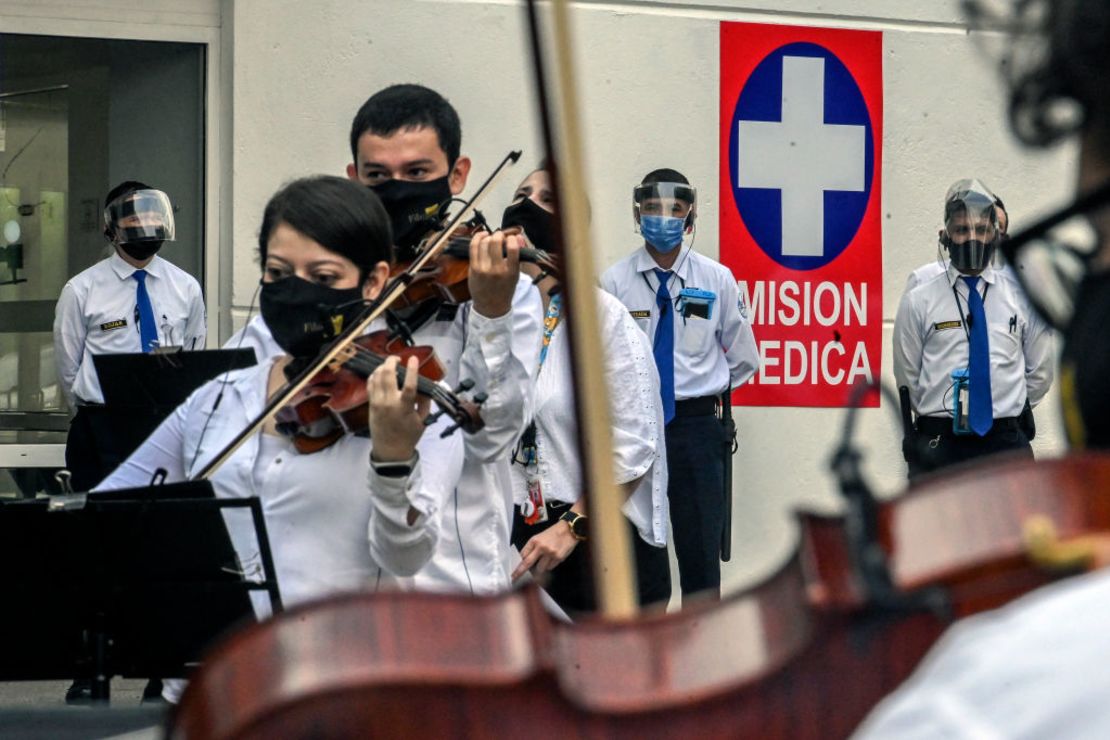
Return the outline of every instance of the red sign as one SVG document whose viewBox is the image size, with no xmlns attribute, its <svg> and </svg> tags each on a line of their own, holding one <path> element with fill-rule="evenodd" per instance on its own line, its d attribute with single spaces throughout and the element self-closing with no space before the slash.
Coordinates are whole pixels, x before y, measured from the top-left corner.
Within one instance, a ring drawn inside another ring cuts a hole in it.
<svg viewBox="0 0 1110 740">
<path fill-rule="evenodd" d="M 720 258 L 738 280 L 743 309 L 751 320 L 760 352 L 761 370 L 734 394 L 738 406 L 845 406 L 856 383 L 878 380 L 882 355 L 881 150 L 882 138 L 882 34 L 875 32 L 739 23 L 720 23 Z M 878 406 L 878 393 L 868 393 L 861 405 Z"/>
</svg>

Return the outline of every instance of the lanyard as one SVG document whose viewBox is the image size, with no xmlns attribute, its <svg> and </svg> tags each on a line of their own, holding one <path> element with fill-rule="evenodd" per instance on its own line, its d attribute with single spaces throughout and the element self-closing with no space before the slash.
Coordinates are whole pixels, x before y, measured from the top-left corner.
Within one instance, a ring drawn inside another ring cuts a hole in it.
<svg viewBox="0 0 1110 740">
<path fill-rule="evenodd" d="M 560 293 L 551 298 L 544 320 L 544 325 L 542 345 L 537 372 L 541 369 L 546 358 L 553 334 L 561 318 L 561 300 L 562 294 Z"/>
<path fill-rule="evenodd" d="M 955 283 L 952 284 L 952 290 L 961 318 L 961 323 L 965 332 L 965 336 L 970 344 L 970 330 L 968 326 L 966 318 Z M 990 284 L 984 281 L 984 289 L 982 299 L 984 306 L 984 316 L 985 314 L 985 302 L 987 294 L 989 291 Z M 972 290 L 972 286 L 968 285 L 968 291 Z"/>
<path fill-rule="evenodd" d="M 544 318 L 544 326 L 542 344 L 537 371 L 537 377 L 545 361 L 553 334 L 561 319 L 561 301 L 562 293 L 552 296 Z M 513 456 L 512 462 L 521 464 L 534 472 L 538 458 L 535 421 L 533 420 L 523 433 Z"/>
<path fill-rule="evenodd" d="M 640 274 L 646 285 L 654 296 L 658 294 L 658 287 L 652 288 L 650 281 L 648 280 L 646 272 L 641 272 Z M 667 274 L 673 274 L 676 282 L 680 284 L 681 288 L 679 289 L 685 289 L 685 280 L 676 272 L 672 270 Z M 674 294 L 672 297 L 672 302 L 677 303 L 679 296 Z"/>
</svg>

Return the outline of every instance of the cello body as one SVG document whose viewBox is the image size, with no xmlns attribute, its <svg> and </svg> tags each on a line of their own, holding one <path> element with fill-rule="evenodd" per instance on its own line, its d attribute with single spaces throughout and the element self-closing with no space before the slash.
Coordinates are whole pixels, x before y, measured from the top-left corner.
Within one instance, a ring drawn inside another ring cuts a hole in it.
<svg viewBox="0 0 1110 740">
<path fill-rule="evenodd" d="M 857 575 L 843 518 L 801 513 L 799 547 L 783 566 L 762 582 L 723 601 L 690 605 L 681 611 L 626 620 L 589 619 L 571 625 L 550 620 L 534 588 L 484 599 L 413 593 L 348 594 L 294 608 L 232 636 L 197 671 L 173 719 L 173 738 L 366 737 L 655 737 L 836 738 L 849 736 L 875 704 L 908 676 L 949 622 L 945 614 L 875 609 Z M 1110 528 L 1110 456 L 1086 455 L 1046 462 L 1002 461 L 931 479 L 880 506 L 881 537 L 895 586 L 908 592 L 924 587 L 943 588 L 950 616 L 960 617 L 998 606 L 1055 578 L 1031 566 L 1022 541 L 1022 524 L 1032 515 L 1047 516 L 1065 538 Z"/>
</svg>

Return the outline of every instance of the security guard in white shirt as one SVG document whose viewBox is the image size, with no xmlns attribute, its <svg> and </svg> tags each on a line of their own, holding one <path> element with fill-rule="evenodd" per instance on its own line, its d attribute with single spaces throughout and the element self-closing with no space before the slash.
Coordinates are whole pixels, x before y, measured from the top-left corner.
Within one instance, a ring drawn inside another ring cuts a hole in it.
<svg viewBox="0 0 1110 740">
<path fill-rule="evenodd" d="M 645 245 L 604 272 L 601 285 L 620 300 L 652 341 L 664 409 L 670 513 L 683 597 L 705 591 L 719 597 L 720 583 L 719 551 L 725 512 L 724 474 L 726 459 L 725 433 L 715 414 L 721 392 L 746 382 L 758 369 L 758 353 L 751 325 L 741 310 L 736 280 L 727 268 L 683 245 L 683 235 L 693 232 L 696 215 L 696 191 L 682 174 L 672 169 L 659 169 L 648 174 L 634 190 L 634 219 Z"/>
<path fill-rule="evenodd" d="M 205 310 L 200 286 L 194 277 L 155 254 L 164 242 L 176 239 L 172 206 L 167 194 L 136 181 L 125 181 L 111 190 L 105 200 L 104 235 L 113 246 L 113 254 L 67 281 L 56 304 L 54 331 L 55 360 L 59 382 L 70 406 L 76 409 L 67 441 L 66 460 L 75 490 L 88 491 L 121 462 L 122 458 L 96 442 L 110 434 L 101 410 L 104 401 L 91 357 L 97 354 L 148 352 L 159 346 L 180 346 L 188 350 L 205 348 Z"/>
<path fill-rule="evenodd" d="M 946 271 L 928 279 L 903 295 L 894 324 L 894 372 L 899 386 L 907 386 L 916 418 L 914 433 L 904 446 L 910 477 L 977 457 L 1012 450 L 1032 455 L 1029 439 L 1019 420 L 1026 403 L 1034 407 L 1049 389 L 1053 376 L 1054 349 L 1051 332 L 1030 307 L 1014 281 L 990 264 L 1000 236 L 995 197 L 979 180 L 961 180 L 950 189 L 945 202 L 945 228 L 941 238 L 951 257 Z"/>
</svg>

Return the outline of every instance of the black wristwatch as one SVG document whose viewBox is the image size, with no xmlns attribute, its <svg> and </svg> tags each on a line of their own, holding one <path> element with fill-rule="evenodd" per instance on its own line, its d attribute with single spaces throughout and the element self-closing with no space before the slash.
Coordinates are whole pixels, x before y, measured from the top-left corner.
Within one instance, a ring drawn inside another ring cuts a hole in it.
<svg viewBox="0 0 1110 740">
<path fill-rule="evenodd" d="M 419 455 L 418 451 L 414 451 L 413 456 L 406 461 L 392 462 L 383 462 L 375 461 L 371 455 L 370 464 L 372 469 L 380 476 L 388 478 L 401 478 L 410 476 L 419 459 Z"/>
<path fill-rule="evenodd" d="M 586 541 L 588 534 L 588 523 L 586 515 L 568 509 L 560 518 L 561 521 L 565 521 L 569 525 L 572 535 L 579 541 Z"/>
</svg>

